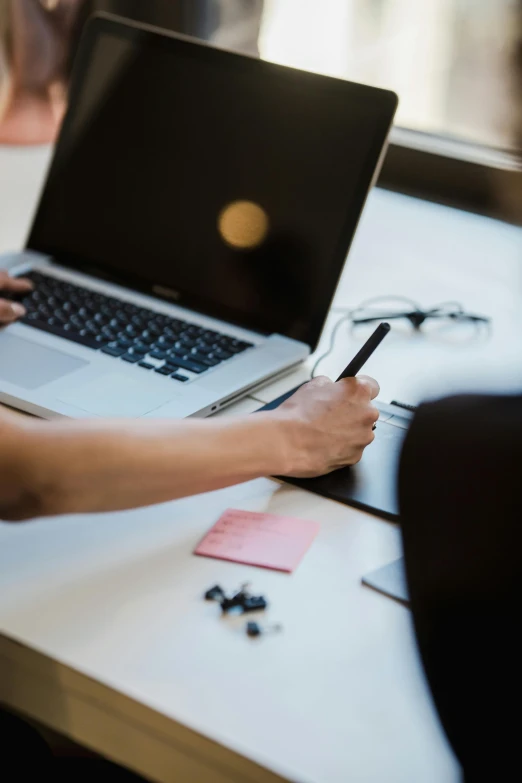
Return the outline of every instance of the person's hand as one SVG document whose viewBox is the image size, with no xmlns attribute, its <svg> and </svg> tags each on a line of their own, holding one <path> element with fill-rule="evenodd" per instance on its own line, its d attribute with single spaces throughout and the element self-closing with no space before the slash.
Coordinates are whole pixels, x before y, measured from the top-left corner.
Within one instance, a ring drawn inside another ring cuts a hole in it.
<svg viewBox="0 0 522 783">
<path fill-rule="evenodd" d="M 273 412 L 286 422 L 289 445 L 289 467 L 285 475 L 296 477 L 312 477 L 329 473 L 336 469 L 357 463 L 361 458 L 364 450 L 375 438 L 372 428 L 379 416 L 378 410 L 370 403 L 379 394 L 379 385 L 375 380 L 366 376 L 349 378 L 335 383 L 324 377 L 319 377 L 304 385 L 288 400 Z"/>
<path fill-rule="evenodd" d="M 22 278 L 11 278 L 5 270 L 0 270 L 0 327 L 12 322 L 26 314 L 24 306 L 18 302 L 12 302 L 2 297 L 2 292 L 6 292 L 22 294 L 31 291 L 33 287 L 31 282 Z"/>
</svg>

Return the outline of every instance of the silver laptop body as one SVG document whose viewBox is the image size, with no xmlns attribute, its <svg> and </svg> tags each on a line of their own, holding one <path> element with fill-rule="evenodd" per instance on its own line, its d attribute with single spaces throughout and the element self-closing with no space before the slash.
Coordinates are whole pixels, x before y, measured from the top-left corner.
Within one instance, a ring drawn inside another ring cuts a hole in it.
<svg viewBox="0 0 522 783">
<path fill-rule="evenodd" d="M 316 346 L 364 203 L 381 163 L 396 104 L 394 93 L 279 67 L 104 14 L 88 23 L 75 63 L 68 110 L 25 250 L 3 260 L 14 275 L 32 275 L 36 290 L 23 300 L 29 312 L 22 321 L 0 330 L 0 402 L 42 417 L 168 417 L 207 416 L 302 363 Z"/>
</svg>

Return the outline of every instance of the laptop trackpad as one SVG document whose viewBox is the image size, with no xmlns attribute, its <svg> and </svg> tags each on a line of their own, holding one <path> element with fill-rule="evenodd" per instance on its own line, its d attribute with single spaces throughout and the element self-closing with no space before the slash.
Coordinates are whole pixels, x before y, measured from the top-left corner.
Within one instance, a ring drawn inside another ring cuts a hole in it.
<svg viewBox="0 0 522 783">
<path fill-rule="evenodd" d="M 124 373 L 115 371 L 100 375 L 92 380 L 72 388 L 58 395 L 61 401 L 95 415 L 105 417 L 126 417 L 133 418 L 141 416 L 154 410 L 172 399 L 176 396 L 174 389 L 155 389 L 145 376 L 143 381 L 139 378 L 135 379 Z"/>
<path fill-rule="evenodd" d="M 57 350 L 32 342 L 3 331 L 0 335 L 0 379 L 28 390 L 36 389 L 65 375 L 80 369 L 88 364 L 88 362 Z"/>
</svg>

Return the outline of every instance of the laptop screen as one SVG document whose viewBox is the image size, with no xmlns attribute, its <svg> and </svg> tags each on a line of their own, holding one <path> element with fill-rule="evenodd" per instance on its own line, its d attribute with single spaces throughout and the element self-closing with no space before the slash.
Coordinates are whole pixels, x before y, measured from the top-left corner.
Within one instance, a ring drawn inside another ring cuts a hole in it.
<svg viewBox="0 0 522 783">
<path fill-rule="evenodd" d="M 396 107 L 395 94 L 302 72 L 136 28 L 107 19 L 96 19 L 89 27 L 78 56 L 68 110 L 28 244 L 29 248 L 52 255 L 59 263 L 92 270 L 129 285 L 264 333 L 276 332 L 316 345 Z"/>
</svg>

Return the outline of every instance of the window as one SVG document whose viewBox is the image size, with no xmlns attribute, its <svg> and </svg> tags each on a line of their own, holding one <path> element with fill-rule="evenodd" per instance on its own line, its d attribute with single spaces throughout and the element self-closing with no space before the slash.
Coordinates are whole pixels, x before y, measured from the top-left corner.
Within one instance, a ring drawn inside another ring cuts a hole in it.
<svg viewBox="0 0 522 783">
<path fill-rule="evenodd" d="M 259 45 L 261 56 L 279 62 L 392 89 L 401 96 L 396 125 L 411 130 L 424 132 L 434 136 L 444 136 L 509 153 L 517 153 L 517 123 L 516 50 L 520 43 L 520 4 L 513 0 L 320 0 L 266 0 Z"/>
<path fill-rule="evenodd" d="M 221 0 L 221 23 L 211 37 L 214 42 L 234 48 L 242 48 L 240 32 L 255 29 L 256 19 L 246 20 L 248 6 L 252 17 L 259 16 L 258 55 L 271 61 L 393 89 L 400 95 L 400 104 L 380 185 L 522 223 L 522 0 L 320 0 L 267 0 L 249 3 L 241 0 Z M 243 41 L 243 47 L 252 49 L 252 42 Z"/>
<path fill-rule="evenodd" d="M 92 11 L 105 10 L 196 36 L 222 46 L 288 65 L 394 89 L 400 96 L 400 106 L 380 184 L 522 223 L 522 0 L 0 0 L 0 83 L 0 142 L 19 137 L 28 141 L 48 138 L 59 124 L 67 70 L 62 64 L 72 60 L 83 22 Z M 19 48 L 18 64 L 27 64 L 36 89 L 14 102 L 7 86 L 25 81 L 12 79 L 13 46 Z M 45 73 L 53 74 L 48 89 L 52 112 L 48 110 L 42 78 Z"/>
</svg>

